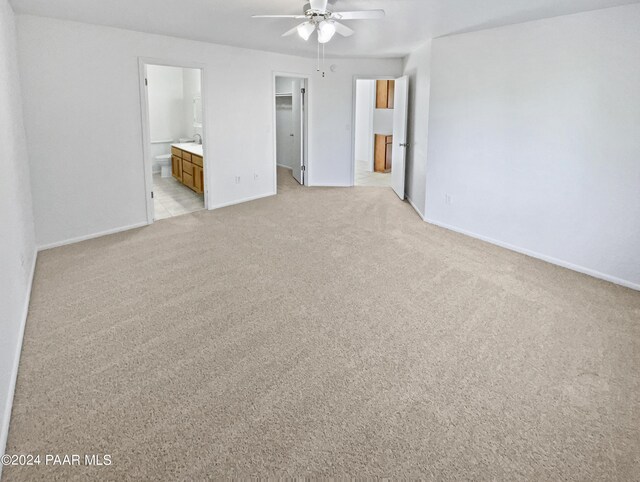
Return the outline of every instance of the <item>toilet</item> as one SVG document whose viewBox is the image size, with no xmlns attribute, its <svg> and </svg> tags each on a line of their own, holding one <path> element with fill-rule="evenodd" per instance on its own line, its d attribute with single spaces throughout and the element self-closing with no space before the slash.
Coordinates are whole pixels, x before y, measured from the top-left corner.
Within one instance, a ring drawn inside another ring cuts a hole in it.
<svg viewBox="0 0 640 482">
<path fill-rule="evenodd" d="M 171 153 L 159 155 L 155 157 L 156 164 L 161 168 L 161 178 L 167 178 L 172 176 L 171 163 Z"/>
</svg>

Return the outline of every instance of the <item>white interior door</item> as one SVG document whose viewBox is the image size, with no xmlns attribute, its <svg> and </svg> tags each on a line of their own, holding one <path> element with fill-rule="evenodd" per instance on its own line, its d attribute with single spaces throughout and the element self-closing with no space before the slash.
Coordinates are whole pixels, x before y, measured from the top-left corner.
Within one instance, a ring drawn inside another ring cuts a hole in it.
<svg viewBox="0 0 640 482">
<path fill-rule="evenodd" d="M 304 141 L 303 137 L 304 131 L 304 95 L 302 91 L 304 84 L 303 79 L 295 79 L 292 83 L 292 134 L 293 144 L 292 175 L 300 184 L 304 184 Z"/>
<path fill-rule="evenodd" d="M 393 123 L 392 173 L 392 186 L 397 195 L 404 200 L 405 196 L 405 169 L 407 142 L 408 101 L 408 77 L 404 76 L 395 81 L 395 93 Z"/>
</svg>

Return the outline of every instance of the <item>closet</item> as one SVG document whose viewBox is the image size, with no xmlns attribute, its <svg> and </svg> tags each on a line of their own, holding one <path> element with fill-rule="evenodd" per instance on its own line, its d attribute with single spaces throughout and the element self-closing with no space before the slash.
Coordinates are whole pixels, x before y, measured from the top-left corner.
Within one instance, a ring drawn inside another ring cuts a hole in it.
<svg viewBox="0 0 640 482">
<path fill-rule="evenodd" d="M 276 151 L 277 157 L 277 163 L 279 166 L 291 169 L 293 165 L 294 157 L 294 145 L 293 106 L 293 100 L 291 92 L 281 92 L 276 95 L 276 137 L 277 147 Z"/>
<path fill-rule="evenodd" d="M 285 77 L 275 76 L 276 148 L 276 159 L 278 167 L 289 170 L 294 179 L 304 186 L 304 172 L 306 168 L 304 161 L 306 126 L 305 102 L 306 88 L 306 80 L 302 78 Z"/>
</svg>

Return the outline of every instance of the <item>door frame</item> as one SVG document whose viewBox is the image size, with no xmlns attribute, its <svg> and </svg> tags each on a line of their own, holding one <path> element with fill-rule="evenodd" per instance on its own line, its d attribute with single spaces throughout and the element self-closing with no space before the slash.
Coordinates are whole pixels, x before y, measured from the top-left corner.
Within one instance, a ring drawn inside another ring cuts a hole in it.
<svg viewBox="0 0 640 482">
<path fill-rule="evenodd" d="M 287 77 L 299 79 L 304 79 L 306 83 L 304 118 L 304 130 L 303 134 L 304 152 L 304 164 L 305 168 L 304 181 L 304 186 L 312 186 L 309 181 L 311 169 L 310 164 L 309 151 L 311 126 L 310 105 L 310 96 L 312 77 L 307 74 L 273 71 L 272 74 L 272 114 L 273 136 L 273 163 L 274 185 L 274 193 L 277 193 L 277 117 L 276 94 L 276 77 Z"/>
<path fill-rule="evenodd" d="M 209 176 L 207 145 L 207 116 L 206 89 L 207 69 L 205 64 L 180 60 L 145 57 L 138 57 L 139 83 L 140 94 L 142 138 L 142 147 L 147 223 L 151 225 L 154 221 L 154 204 L 151 195 L 153 187 L 150 129 L 148 88 L 145 82 L 146 78 L 146 66 L 151 65 L 200 70 L 201 82 L 202 128 L 204 199 L 204 207 L 208 210 L 210 205 Z"/>
<path fill-rule="evenodd" d="M 351 161 L 350 186 L 355 187 L 355 176 L 356 166 L 355 150 L 356 142 L 355 138 L 356 134 L 356 111 L 357 89 L 357 80 L 395 80 L 401 76 L 393 76 L 385 75 L 387 76 L 373 75 L 362 75 L 358 74 L 353 76 L 352 110 L 351 137 Z M 371 126 L 373 132 L 373 123 Z M 372 132 L 373 137 L 375 133 Z"/>
</svg>

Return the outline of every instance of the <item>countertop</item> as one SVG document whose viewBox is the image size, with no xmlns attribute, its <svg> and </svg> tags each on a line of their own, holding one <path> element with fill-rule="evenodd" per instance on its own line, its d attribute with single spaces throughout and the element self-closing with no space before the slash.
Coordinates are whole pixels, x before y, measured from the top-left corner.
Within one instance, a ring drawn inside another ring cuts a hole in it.
<svg viewBox="0 0 640 482">
<path fill-rule="evenodd" d="M 170 145 L 182 150 L 202 157 L 203 155 L 203 148 L 202 144 L 190 143 L 176 143 Z"/>
</svg>

